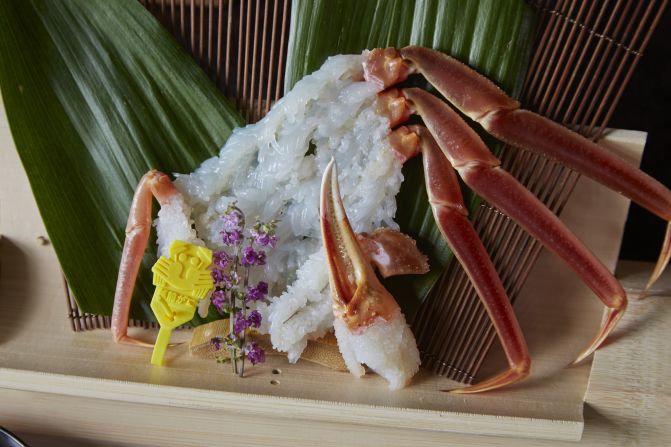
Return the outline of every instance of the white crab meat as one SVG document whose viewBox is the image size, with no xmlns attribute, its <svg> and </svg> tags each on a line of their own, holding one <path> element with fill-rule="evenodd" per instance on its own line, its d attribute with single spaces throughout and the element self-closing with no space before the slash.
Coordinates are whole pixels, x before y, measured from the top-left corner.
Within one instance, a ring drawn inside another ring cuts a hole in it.
<svg viewBox="0 0 671 447">
<path fill-rule="evenodd" d="M 270 333 L 275 348 L 287 352 L 291 362 L 299 358 L 309 339 L 321 336 L 333 326 L 327 268 L 321 244 L 319 217 L 319 192 L 322 172 L 333 157 L 340 167 L 339 181 L 352 226 L 356 232 L 370 232 L 379 227 L 398 228 L 393 219 L 396 211 L 395 197 L 402 183 L 401 164 L 394 156 L 388 141 L 389 121 L 376 112 L 376 96 L 379 86 L 363 81 L 363 55 L 333 56 L 317 71 L 303 79 L 275 105 L 267 116 L 259 122 L 234 131 L 218 156 L 207 160 L 191 174 L 177 174 L 175 183 L 186 203 L 175 204 L 157 218 L 159 253 L 163 252 L 173 239 L 184 239 L 216 249 L 221 248 L 220 232 L 223 227 L 220 217 L 231 202 L 236 201 L 249 220 L 258 218 L 263 221 L 278 220 L 277 234 L 280 242 L 268 255 L 263 277 L 271 284 L 272 304 L 259 306 L 265 321 L 262 329 Z"/>
<path fill-rule="evenodd" d="M 404 316 L 399 310 L 391 320 L 387 321 L 380 318 L 367 327 L 353 333 L 342 319 L 334 319 L 334 326 L 340 352 L 350 372 L 359 378 L 365 374 L 364 364 L 388 381 L 390 390 L 396 390 L 406 386 L 419 369 L 420 357 L 415 338 L 407 324 Z"/>
</svg>

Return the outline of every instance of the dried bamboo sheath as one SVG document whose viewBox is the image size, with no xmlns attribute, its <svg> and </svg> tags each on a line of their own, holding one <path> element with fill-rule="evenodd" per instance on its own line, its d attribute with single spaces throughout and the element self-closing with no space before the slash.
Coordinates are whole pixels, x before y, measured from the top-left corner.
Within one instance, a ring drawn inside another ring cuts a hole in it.
<svg viewBox="0 0 671 447">
<path fill-rule="evenodd" d="M 560 122 L 593 139 L 601 136 L 669 0 L 591 0 L 537 0 L 531 3 L 540 14 L 536 44 L 520 100 L 525 107 Z M 230 98 L 249 122 L 258 121 L 281 96 L 288 38 L 290 0 L 139 0 L 194 57 L 220 89 Z M 457 381 L 468 383 L 474 380 L 485 356 L 495 339 L 495 333 L 474 289 L 456 260 L 448 265 L 433 293 L 420 309 L 413 326 L 423 358 L 423 366 Z M 518 295 L 542 247 L 502 213 L 483 203 L 474 216 L 474 225 L 490 254 L 511 300 Z M 541 156 L 507 147 L 502 154 L 502 165 L 556 213 L 560 213 L 578 179 L 577 174 Z M 110 327 L 110 318 L 82 313 L 68 292 L 67 303 L 73 330 L 78 331 Z M 153 327 L 149 322 L 131 321 L 130 326 Z"/>
</svg>

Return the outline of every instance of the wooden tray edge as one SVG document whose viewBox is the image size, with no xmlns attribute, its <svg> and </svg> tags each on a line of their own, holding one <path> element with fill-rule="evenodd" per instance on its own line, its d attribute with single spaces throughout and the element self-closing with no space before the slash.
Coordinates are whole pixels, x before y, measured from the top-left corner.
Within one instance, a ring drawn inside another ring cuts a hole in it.
<svg viewBox="0 0 671 447">
<path fill-rule="evenodd" d="M 159 385 L 4 368 L 0 368 L 0 387 L 16 390 L 122 402 L 222 412 L 222 417 L 228 413 L 255 415 L 262 414 L 267 417 L 371 426 L 379 428 L 398 428 L 411 430 L 448 432 L 466 434 L 554 440 L 576 441 L 580 440 L 584 426 L 583 420 L 573 421 L 426 410 L 324 401 L 263 395 L 247 394 Z M 522 433 L 519 428 L 522 421 L 525 429 Z M 155 392 L 160 387 L 160 393 Z"/>
</svg>

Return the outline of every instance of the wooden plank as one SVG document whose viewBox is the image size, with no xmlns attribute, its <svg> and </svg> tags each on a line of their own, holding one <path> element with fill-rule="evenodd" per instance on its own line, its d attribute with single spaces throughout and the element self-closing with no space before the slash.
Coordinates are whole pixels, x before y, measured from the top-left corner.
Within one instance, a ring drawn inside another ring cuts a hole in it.
<svg viewBox="0 0 671 447">
<path fill-rule="evenodd" d="M 335 372 L 308 363 L 288 364 L 282 358 L 270 358 L 267 364 L 250 369 L 249 377 L 242 379 L 232 376 L 226 367 L 187 356 L 185 345 L 168 352 L 169 367 L 159 369 L 148 364 L 149 351 L 113 344 L 107 331 L 73 334 L 67 321 L 59 267 L 52 249 L 38 240 L 45 232 L 14 149 L 4 116 L 0 118 L 0 232 L 5 234 L 0 249 L 0 389 L 0 395 L 5 403 L 23 396 L 65 405 L 86 405 L 92 413 L 76 412 L 81 423 L 93 424 L 92 415 L 107 405 L 120 410 L 100 417 L 97 432 L 101 438 L 128 443 L 149 443 L 142 427 L 149 425 L 160 429 L 153 440 L 163 445 L 190 440 L 173 425 L 172 418 L 208 414 L 213 428 L 198 439 L 222 439 L 216 420 L 230 420 L 237 431 L 249 434 L 238 443 L 251 445 L 269 441 L 252 422 L 259 419 L 285 422 L 286 428 L 278 431 L 274 445 L 294 443 L 304 438 L 287 419 L 304 421 L 305 430 L 315 435 L 327 426 L 367 436 L 384 430 L 395 435 L 381 438 L 390 445 L 425 444 L 452 433 L 499 435 L 551 439 L 578 440 L 583 428 L 582 409 L 590 368 L 589 363 L 569 370 L 563 367 L 586 345 L 598 327 L 603 307 L 566 267 L 551 256 L 543 253 L 515 307 L 528 340 L 534 363 L 531 378 L 515 387 L 478 396 L 454 396 L 439 392 L 457 384 L 423 371 L 408 388 L 391 393 L 382 379 L 372 374 L 358 380 L 347 374 Z M 575 198 L 562 217 L 610 267 L 614 267 L 628 202 L 589 181 L 581 181 Z M 24 427 L 44 426 L 44 414 L 17 400 L 9 407 L 3 404 L 0 417 Z M 614 131 L 608 142 L 636 159 L 640 155 L 644 139 L 643 133 Z M 501 354 L 495 350 L 487 361 L 483 374 L 491 373 L 504 366 Z M 69 427 L 78 434 L 91 429 L 86 427 Z M 139 335 L 151 340 L 153 333 L 139 331 Z M 188 338 L 188 332 L 176 336 Z"/>
<path fill-rule="evenodd" d="M 671 270 L 666 272 L 653 288 L 656 292 L 643 300 L 637 299 L 652 270 L 653 264 L 647 263 L 622 261 L 618 266 L 618 275 L 626 287 L 631 290 L 629 307 L 610 343 L 597 353 L 590 377 L 589 388 L 585 398 L 587 408 L 600 419 L 608 422 L 610 439 L 609 445 L 667 445 L 671 437 L 671 427 L 668 416 L 668 410 L 671 406 L 671 352 L 668 345 L 671 334 Z"/>
<path fill-rule="evenodd" d="M 325 447 L 363 444 L 399 446 L 471 445 L 508 446 L 512 442 L 519 447 L 544 447 L 575 446 L 573 442 L 521 439 L 437 432 L 421 432 L 393 427 L 382 429 L 372 425 L 335 423 L 240 415 L 234 412 L 193 408 L 176 408 L 163 405 L 141 404 L 30 391 L 1 389 L 0 420 L 33 446 L 68 447 L 115 445 L 143 446 L 160 444 L 166 446 L 206 446 L 223 444 L 234 438 L 239 445 L 260 445 L 287 446 L 320 444 Z M 615 335 L 627 335 L 624 339 L 603 348 L 595 356 L 585 412 L 585 429 L 580 446 L 626 445 L 664 445 L 671 437 L 671 427 L 667 422 L 667 408 L 670 403 L 668 382 L 671 354 L 660 346 L 671 334 L 671 315 L 667 301 L 671 295 L 667 294 L 641 302 L 633 301 L 621 327 Z M 651 271 L 652 263 L 619 262 L 618 273 L 624 283 L 633 283 L 642 270 Z M 671 272 L 663 276 L 662 283 L 671 289 Z M 149 432 L 144 430 L 147 416 L 151 415 L 153 429 Z M 176 417 L 189 424 L 187 428 L 166 421 L 174 421 Z M 639 355 L 640 345 L 645 347 L 643 356 Z M 253 437 L 249 431 L 249 427 L 254 427 Z"/>
</svg>

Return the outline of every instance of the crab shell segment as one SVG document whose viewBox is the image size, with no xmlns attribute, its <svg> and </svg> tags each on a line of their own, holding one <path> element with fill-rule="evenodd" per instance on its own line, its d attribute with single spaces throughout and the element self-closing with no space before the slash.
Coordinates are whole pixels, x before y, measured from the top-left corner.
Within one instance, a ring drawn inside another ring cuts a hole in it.
<svg viewBox="0 0 671 447">
<path fill-rule="evenodd" d="M 379 282 L 350 225 L 340 195 L 335 164 L 333 159 L 327 167 L 323 176 L 321 196 L 321 226 L 324 246 L 329 266 L 329 277 L 333 300 L 334 315 L 344 321 L 349 329 L 355 332 L 370 325 L 379 318 L 389 321 L 399 311 L 399 307 L 392 295 Z"/>
</svg>

